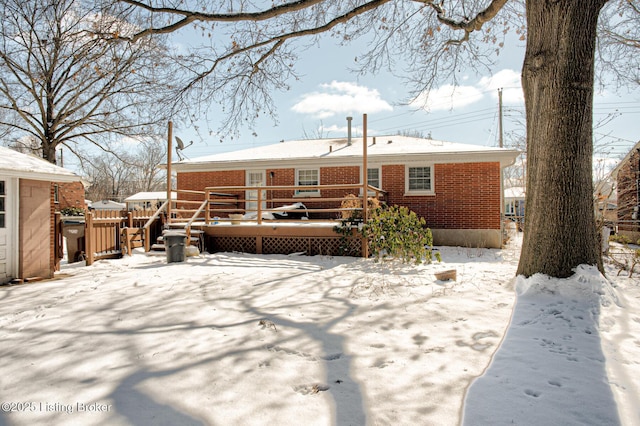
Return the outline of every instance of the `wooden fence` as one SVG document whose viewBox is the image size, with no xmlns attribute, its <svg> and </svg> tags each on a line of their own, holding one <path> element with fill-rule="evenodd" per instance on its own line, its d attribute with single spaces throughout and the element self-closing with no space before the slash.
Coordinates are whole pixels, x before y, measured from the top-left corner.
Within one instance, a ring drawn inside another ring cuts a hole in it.
<svg viewBox="0 0 640 426">
<path fill-rule="evenodd" d="M 147 210 L 131 211 L 93 210 L 85 215 L 85 254 L 86 264 L 90 265 L 96 260 L 108 258 L 120 258 L 126 250 L 130 250 L 134 247 L 143 247 L 145 234 L 140 231 L 148 220 L 154 215 L 155 211 Z M 162 217 L 160 217 L 155 227 L 156 231 L 149 233 L 149 238 L 155 238 L 160 233 Z"/>
</svg>

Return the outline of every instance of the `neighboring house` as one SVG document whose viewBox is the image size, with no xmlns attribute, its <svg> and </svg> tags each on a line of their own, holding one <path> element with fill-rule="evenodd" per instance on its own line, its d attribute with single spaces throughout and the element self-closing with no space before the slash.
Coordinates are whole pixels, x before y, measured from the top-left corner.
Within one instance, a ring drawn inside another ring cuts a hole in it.
<svg viewBox="0 0 640 426">
<path fill-rule="evenodd" d="M 126 210 L 126 204 L 117 202 L 112 200 L 101 200 L 99 201 L 95 201 L 90 203 L 88 207 L 91 210 Z"/>
<path fill-rule="evenodd" d="M 620 234 L 625 234 L 630 237 L 633 241 L 640 239 L 640 143 L 639 141 L 616 167 L 611 174 L 616 183 L 617 201 L 617 229 Z"/>
<path fill-rule="evenodd" d="M 126 209 L 130 211 L 133 210 L 148 210 L 150 209 L 155 210 L 165 202 L 167 197 L 167 191 L 157 191 L 155 192 L 140 192 L 128 197 L 124 200 L 126 204 Z M 175 200 L 177 196 L 174 190 L 171 194 L 171 198 Z"/>
<path fill-rule="evenodd" d="M 367 138 L 367 182 L 385 191 L 386 204 L 406 206 L 425 219 L 432 231 L 436 245 L 446 245 L 500 247 L 502 243 L 501 235 L 503 204 L 501 177 L 503 168 L 514 163 L 518 152 L 513 150 L 455 143 L 401 136 L 379 136 Z M 177 190 L 202 190 L 206 187 L 219 186 L 253 186 L 355 184 L 361 182 L 363 158 L 362 137 L 289 141 L 266 146 L 181 161 L 172 164 L 172 170 L 177 173 Z M 291 197 L 340 197 L 346 195 L 336 190 L 297 191 L 293 194 L 272 194 L 272 198 Z M 251 199 L 250 194 L 237 194 L 242 199 Z"/>
<path fill-rule="evenodd" d="M 73 208 L 86 210 L 88 206 L 85 199 L 85 182 L 61 182 L 54 184 L 54 201 L 56 204 L 56 211 L 61 211 L 65 209 Z"/>
<path fill-rule="evenodd" d="M 510 219 L 518 223 L 521 230 L 524 223 L 525 211 L 525 191 L 524 187 L 510 187 L 504 189 L 504 211 L 505 217 Z"/>
<path fill-rule="evenodd" d="M 618 221 L 617 216 L 617 195 L 615 178 L 614 179 L 610 171 L 610 173 L 602 179 L 596 182 L 594 189 L 594 201 L 597 214 L 596 219 L 613 230 L 616 226 Z"/>
<path fill-rule="evenodd" d="M 80 182 L 81 178 L 70 171 L 49 163 L 42 159 L 29 155 L 20 153 L 4 147 L 0 147 L 0 283 L 5 283 L 17 278 L 21 279 L 38 278 L 51 278 L 57 268 L 58 257 L 56 250 L 54 213 L 56 209 L 54 201 L 54 183 Z"/>
</svg>

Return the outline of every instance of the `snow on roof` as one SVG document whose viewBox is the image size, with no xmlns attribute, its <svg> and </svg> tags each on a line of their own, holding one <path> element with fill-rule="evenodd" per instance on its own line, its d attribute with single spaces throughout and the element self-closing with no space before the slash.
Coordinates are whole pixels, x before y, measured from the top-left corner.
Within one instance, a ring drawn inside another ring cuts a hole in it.
<svg viewBox="0 0 640 426">
<path fill-rule="evenodd" d="M 8 174 L 14 177 L 57 182 L 70 182 L 81 181 L 81 177 L 68 170 L 50 163 L 43 159 L 29 154 L 24 154 L 8 148 L 0 146 L 0 174 Z"/>
<path fill-rule="evenodd" d="M 183 170 L 192 168 L 196 165 L 216 165 L 232 163 L 281 161 L 322 160 L 357 160 L 363 156 L 362 138 L 355 137 L 349 145 L 347 138 L 338 138 L 288 141 L 264 146 L 184 160 L 171 165 L 177 170 Z M 514 150 L 500 148 L 440 141 L 429 139 L 394 135 L 392 136 L 379 136 L 367 138 L 367 157 L 371 160 L 393 157 L 409 157 L 417 155 L 460 156 L 470 156 L 477 159 L 479 155 L 487 155 L 493 157 L 501 157 L 507 163 L 509 158 L 515 158 L 518 152 Z"/>
<path fill-rule="evenodd" d="M 504 198 L 520 198 L 524 199 L 525 197 L 525 191 L 524 187 L 510 187 L 504 189 Z"/>
<path fill-rule="evenodd" d="M 101 200 L 99 201 L 92 202 L 89 206 L 90 209 L 101 210 L 118 210 L 125 209 L 126 205 L 124 203 L 120 203 L 112 200 Z"/>
<path fill-rule="evenodd" d="M 139 192 L 129 197 L 124 200 L 126 202 L 145 201 L 166 200 L 167 191 L 156 191 L 154 192 Z M 171 199 L 177 199 L 177 194 L 175 191 L 171 191 Z"/>
</svg>

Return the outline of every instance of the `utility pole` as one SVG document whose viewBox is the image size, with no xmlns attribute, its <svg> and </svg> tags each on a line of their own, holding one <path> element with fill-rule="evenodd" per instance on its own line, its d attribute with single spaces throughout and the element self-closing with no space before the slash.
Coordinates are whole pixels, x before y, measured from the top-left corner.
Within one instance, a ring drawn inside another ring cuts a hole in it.
<svg viewBox="0 0 640 426">
<path fill-rule="evenodd" d="M 363 182 L 363 208 L 362 212 L 363 220 L 363 225 L 366 225 L 368 220 L 368 176 L 367 131 L 367 114 L 363 114 L 363 170 L 362 174 Z M 362 255 L 365 259 L 369 257 L 369 247 L 367 238 L 363 236 L 362 243 Z"/>
<path fill-rule="evenodd" d="M 498 88 L 499 109 L 499 147 L 501 148 L 504 146 L 503 141 L 503 117 L 502 96 L 502 88 Z"/>
<path fill-rule="evenodd" d="M 171 175 L 172 171 L 171 169 L 172 155 L 172 134 L 173 130 L 172 121 L 168 121 L 168 129 L 167 142 L 168 146 L 167 153 L 167 201 L 168 201 L 166 210 L 167 214 L 167 223 L 171 224 L 171 207 L 172 199 L 171 201 L 172 185 L 172 179 Z"/>
</svg>

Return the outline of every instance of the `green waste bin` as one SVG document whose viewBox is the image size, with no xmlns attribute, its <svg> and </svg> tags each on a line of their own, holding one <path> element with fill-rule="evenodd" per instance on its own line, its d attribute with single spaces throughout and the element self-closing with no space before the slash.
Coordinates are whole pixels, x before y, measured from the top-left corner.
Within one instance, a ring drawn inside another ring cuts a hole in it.
<svg viewBox="0 0 640 426">
<path fill-rule="evenodd" d="M 177 231 L 172 231 L 164 234 L 163 237 L 167 259 L 167 263 L 180 262 L 185 261 L 185 253 L 186 237 L 186 233 Z"/>
</svg>

